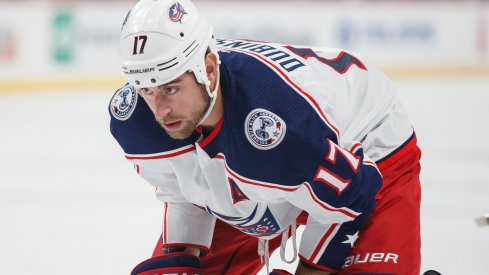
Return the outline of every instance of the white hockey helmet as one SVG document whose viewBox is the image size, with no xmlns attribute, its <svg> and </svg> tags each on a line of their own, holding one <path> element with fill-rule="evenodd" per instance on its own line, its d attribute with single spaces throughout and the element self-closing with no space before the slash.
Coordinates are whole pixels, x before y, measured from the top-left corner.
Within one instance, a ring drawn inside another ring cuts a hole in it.
<svg viewBox="0 0 489 275">
<path fill-rule="evenodd" d="M 130 84 L 137 88 L 155 87 L 172 81 L 187 71 L 192 71 L 198 83 L 204 84 L 211 99 L 215 97 L 209 89 L 209 82 L 206 72 L 204 58 L 208 47 L 218 58 L 215 40 L 213 36 L 213 28 L 209 23 L 199 12 L 190 0 L 141 0 L 136 5 L 127 15 L 122 27 L 122 32 L 120 40 L 120 48 L 122 60 L 122 71 Z"/>
</svg>

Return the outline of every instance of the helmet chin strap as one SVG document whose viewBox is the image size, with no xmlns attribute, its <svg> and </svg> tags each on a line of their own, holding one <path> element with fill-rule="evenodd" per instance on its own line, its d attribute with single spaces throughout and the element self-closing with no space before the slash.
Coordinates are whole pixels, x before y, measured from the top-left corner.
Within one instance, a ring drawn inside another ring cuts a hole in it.
<svg viewBox="0 0 489 275">
<path fill-rule="evenodd" d="M 213 91 L 210 91 L 210 81 L 206 78 L 205 84 L 206 90 L 208 95 L 210 99 L 210 102 L 206 111 L 196 126 L 200 126 L 209 116 L 212 111 L 216 101 L 218 94 L 217 90 L 218 90 L 220 78 L 220 73 L 218 69 L 216 80 L 215 87 Z M 218 64 L 220 63 L 219 61 Z"/>
</svg>

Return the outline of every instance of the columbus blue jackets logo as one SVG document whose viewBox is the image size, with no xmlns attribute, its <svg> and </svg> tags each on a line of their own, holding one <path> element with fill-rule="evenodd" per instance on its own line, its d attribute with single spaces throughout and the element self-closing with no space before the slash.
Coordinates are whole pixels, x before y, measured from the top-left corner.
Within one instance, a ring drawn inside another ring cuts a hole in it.
<svg viewBox="0 0 489 275">
<path fill-rule="evenodd" d="M 257 148 L 261 150 L 266 150 L 271 149 L 277 146 L 282 140 L 285 135 L 286 130 L 286 126 L 284 121 L 280 117 L 273 113 L 267 110 L 263 109 L 255 109 L 248 114 L 245 121 L 245 133 L 247 138 L 252 145 Z"/>
<path fill-rule="evenodd" d="M 187 14 L 184 9 L 180 3 L 176 2 L 170 7 L 169 12 L 169 18 L 174 22 L 180 22 L 181 24 L 181 20 L 185 14 Z"/>
<path fill-rule="evenodd" d="M 206 210 L 213 215 L 225 221 L 246 234 L 253 235 L 258 237 L 263 236 L 270 236 L 280 231 L 280 227 L 277 221 L 268 207 L 266 209 L 259 220 L 250 224 L 250 222 L 256 218 L 258 208 L 258 204 L 257 204 L 251 214 L 247 217 L 235 217 L 223 215 L 213 211 L 209 206 L 206 206 Z"/>
<path fill-rule="evenodd" d="M 110 110 L 115 119 L 122 120 L 127 120 L 131 115 L 135 108 L 137 101 L 138 96 L 136 91 L 134 87 L 130 85 L 127 85 L 117 91 L 113 97 L 110 104 Z"/>
</svg>

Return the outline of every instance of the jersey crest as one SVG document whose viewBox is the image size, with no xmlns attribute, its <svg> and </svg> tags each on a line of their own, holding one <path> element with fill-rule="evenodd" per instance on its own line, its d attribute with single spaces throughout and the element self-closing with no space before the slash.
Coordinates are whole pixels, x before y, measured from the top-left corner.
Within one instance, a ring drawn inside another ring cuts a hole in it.
<svg viewBox="0 0 489 275">
<path fill-rule="evenodd" d="M 138 95 L 134 87 L 130 85 L 126 85 L 117 91 L 114 95 L 111 100 L 110 106 L 110 110 L 114 118 L 123 121 L 128 119 L 131 115 L 136 107 Z"/>
<path fill-rule="evenodd" d="M 257 204 L 251 214 L 247 217 L 235 217 L 223 215 L 211 210 L 207 205 L 206 209 L 208 212 L 225 221 L 232 225 L 236 228 L 247 234 L 253 235 L 257 237 L 264 236 L 269 236 L 279 232 L 280 226 L 277 221 L 268 207 L 266 209 L 262 216 L 256 222 L 249 224 L 249 223 L 256 218 L 258 206 Z"/>
<path fill-rule="evenodd" d="M 276 233 L 280 230 L 280 226 L 276 220 L 268 207 L 265 212 L 259 221 L 253 224 L 249 225 L 241 225 L 235 226 L 240 230 L 245 233 L 257 236 L 268 236 L 272 235 Z"/>
<path fill-rule="evenodd" d="M 268 110 L 257 108 L 259 109 L 255 109 L 248 114 L 245 121 L 245 133 L 248 140 L 255 148 L 262 150 L 268 150 L 273 148 L 277 146 L 281 142 L 285 135 L 286 129 L 286 125 L 284 121 L 277 115 Z"/>
</svg>

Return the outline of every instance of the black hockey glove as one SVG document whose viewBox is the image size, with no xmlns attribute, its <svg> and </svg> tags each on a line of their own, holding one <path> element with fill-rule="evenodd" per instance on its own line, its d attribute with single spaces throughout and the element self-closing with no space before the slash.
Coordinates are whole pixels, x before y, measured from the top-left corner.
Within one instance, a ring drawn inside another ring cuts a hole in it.
<svg viewBox="0 0 489 275">
<path fill-rule="evenodd" d="M 131 275 L 170 274 L 180 274 L 205 275 L 205 274 L 201 260 L 197 257 L 182 253 L 174 253 L 165 255 L 149 259 L 141 263 L 135 267 L 131 273 Z"/>
</svg>

